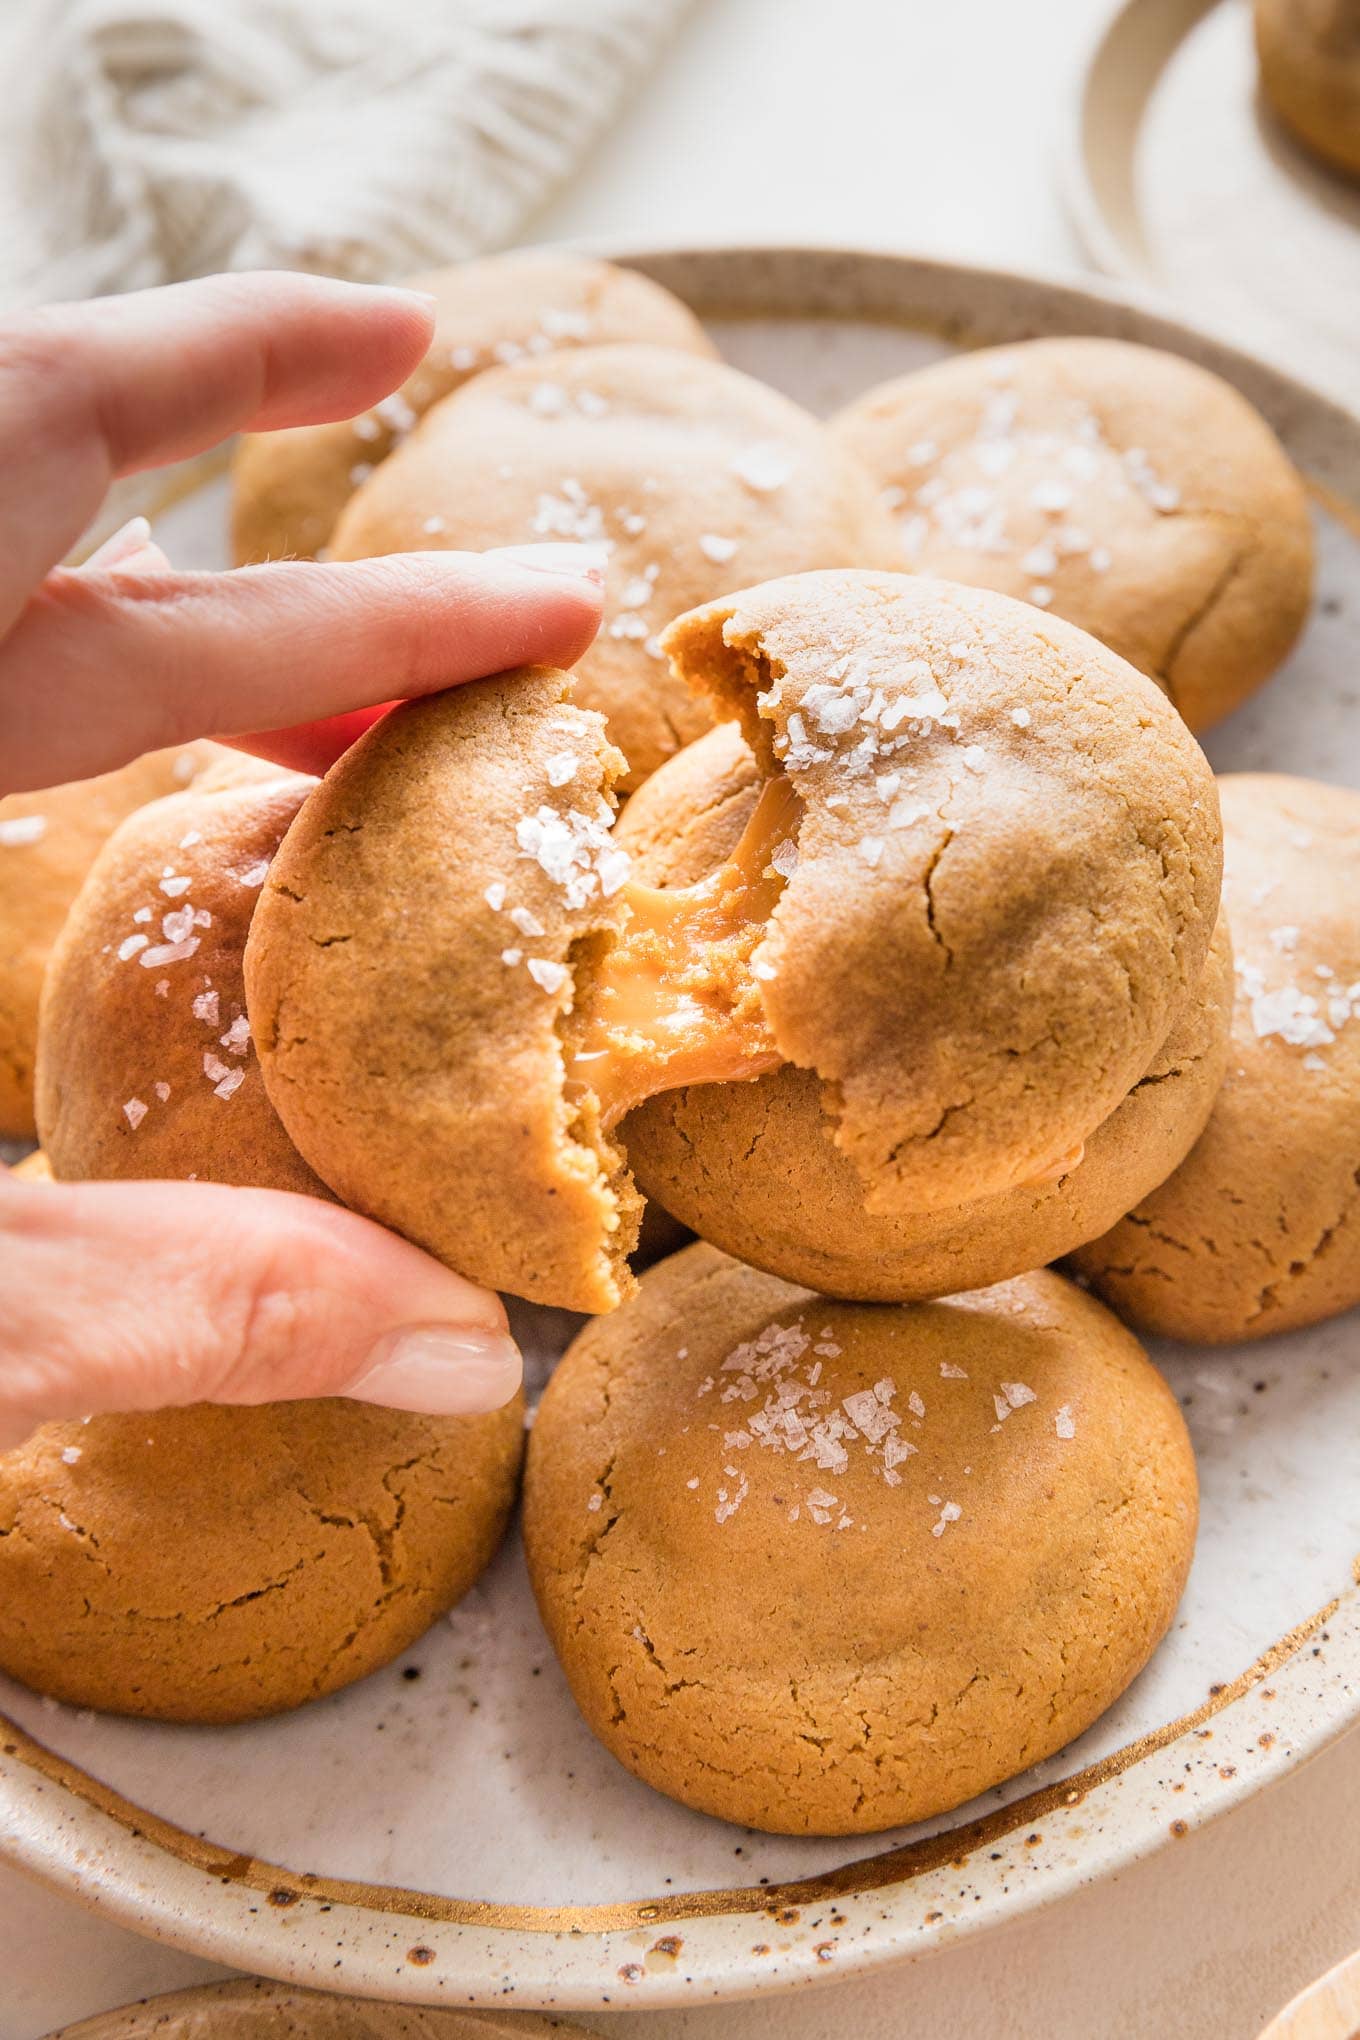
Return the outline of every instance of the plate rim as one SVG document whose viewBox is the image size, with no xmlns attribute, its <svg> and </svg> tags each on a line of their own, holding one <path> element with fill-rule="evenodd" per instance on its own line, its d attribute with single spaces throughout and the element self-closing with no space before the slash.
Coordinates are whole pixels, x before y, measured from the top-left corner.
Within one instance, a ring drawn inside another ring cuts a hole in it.
<svg viewBox="0 0 1360 2040">
<path fill-rule="evenodd" d="M 1061 107 L 1053 152 L 1054 177 L 1059 200 L 1084 254 L 1106 276 L 1153 299 L 1168 286 L 1145 235 L 1143 212 L 1137 193 L 1137 152 L 1147 115 L 1162 78 L 1187 40 L 1215 13 L 1230 5 L 1246 10 L 1251 0 L 1108 0 L 1104 11 L 1081 34 Z M 1356 401 L 1357 385 L 1342 350 L 1326 342 L 1313 354 L 1312 385 L 1345 403 Z M 1204 332 L 1228 342 L 1242 316 L 1242 307 L 1217 306 L 1209 296 L 1191 301 L 1188 313 Z M 1251 338 L 1251 349 L 1283 370 L 1283 334 L 1262 329 Z M 1332 182 L 1332 175 L 1281 129 L 1282 143 L 1316 179 Z M 1120 169 L 1113 175 L 1102 163 L 1112 133 Z M 1307 316 L 1294 323 L 1294 339 L 1309 345 Z"/>
<path fill-rule="evenodd" d="M 990 1852 L 991 1903 L 981 1890 L 961 1914 L 952 1895 L 984 1843 L 1008 1840 L 985 1821 L 942 1831 L 930 1863 L 895 1880 L 851 1889 L 836 1871 L 797 1887 L 816 1894 L 797 1907 L 751 1889 L 764 1906 L 704 1905 L 705 1894 L 629 1905 L 624 1925 L 502 1924 L 487 1915 L 525 1909 L 485 1907 L 478 1922 L 439 1916 L 449 1902 L 414 1892 L 398 1910 L 319 1895 L 316 1879 L 220 1847 L 214 1868 L 192 1865 L 156 1839 L 153 1831 L 185 1832 L 132 1808 L 122 1823 L 57 1774 L 63 1769 L 109 1794 L 77 1766 L 53 1757 L 43 1766 L 24 1751 L 44 1747 L 0 1715 L 0 1857 L 153 1940 L 320 1990 L 380 1993 L 393 2003 L 516 2005 L 546 2010 L 709 2002 L 824 1982 L 913 1956 L 1052 1903 L 1224 1813 L 1309 1759 L 1360 1719 L 1360 1593 L 1354 1583 L 1229 1684 L 1225 1697 L 1084 1771 L 1011 1804 L 1010 1848 Z M 1309 470 L 1360 529 L 1360 421 L 1333 394 L 1137 293 L 1097 279 L 970 262 L 894 248 L 794 240 L 627 247 L 616 238 L 572 243 L 658 276 L 704 264 L 736 280 L 760 263 L 789 279 L 801 267 L 815 271 L 817 304 L 779 310 L 701 300 L 706 319 L 828 316 L 950 331 L 940 305 L 986 302 L 1012 294 L 1022 314 L 998 319 L 985 339 L 1023 338 L 1026 312 L 1047 308 L 1049 330 L 1094 331 L 1143 339 L 1201 361 L 1247 390 L 1291 441 L 1303 438 L 1314 452 Z M 1052 1837 L 1012 1838 L 1038 1804 Z M 872 303 L 830 304 L 849 272 Z M 1318 1706 L 1309 1667 L 1317 1665 L 1330 1706 Z M 1265 1729 L 1252 1697 L 1279 1705 Z M 765 1916 L 767 1942 L 751 1944 L 752 1923 Z M 682 1920 L 683 1936 L 655 1929 Z M 896 310 L 881 308 L 896 281 Z"/>
</svg>

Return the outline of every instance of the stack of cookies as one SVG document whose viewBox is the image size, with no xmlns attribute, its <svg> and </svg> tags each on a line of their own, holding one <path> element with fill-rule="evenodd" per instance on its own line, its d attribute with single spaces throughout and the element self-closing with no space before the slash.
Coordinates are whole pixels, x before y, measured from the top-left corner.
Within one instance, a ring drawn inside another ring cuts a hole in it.
<svg viewBox="0 0 1360 2040">
<path fill-rule="evenodd" d="M 50 947 L 37 1043 L 36 1125 L 57 1178 L 199 1176 L 334 1197 L 392 1227 L 473 1280 L 591 1317 L 548 1384 L 527 1451 L 523 1537 L 543 1619 L 585 1720 L 630 1770 L 689 1806 L 765 1829 L 820 1834 L 876 1831 L 947 1810 L 1062 1748 L 1125 1690 L 1169 1626 L 1194 1552 L 1196 1467 L 1178 1407 L 1135 1332 L 1228 1343 L 1315 1321 L 1360 1301 L 1360 796 L 1275 777 L 1214 778 L 1194 737 L 1270 677 L 1308 615 L 1313 549 L 1303 486 L 1267 426 L 1232 389 L 1180 359 L 1104 340 L 1041 340 L 963 356 L 870 392 L 828 425 L 718 360 L 688 311 L 646 280 L 575 258 L 532 254 L 473 266 L 442 282 L 435 349 L 404 392 L 361 420 L 248 442 L 237 456 L 235 530 L 241 558 L 587 538 L 608 553 L 606 623 L 576 674 L 527 668 L 395 709 L 320 781 L 221 759 L 112 830 Z M 434 1422 L 334 1403 L 49 1427 L 1 1468 L 0 1665 L 62 1698 L 165 1718 L 239 1719 L 324 1693 L 394 1654 L 477 1576 L 504 1529 L 517 1484 L 521 1414 Z M 699 1237 L 639 1274 L 648 1204 Z M 259 1493 L 231 1509 L 216 1470 L 239 1452 Z M 183 1582 L 185 1523 L 201 1558 Z"/>
</svg>

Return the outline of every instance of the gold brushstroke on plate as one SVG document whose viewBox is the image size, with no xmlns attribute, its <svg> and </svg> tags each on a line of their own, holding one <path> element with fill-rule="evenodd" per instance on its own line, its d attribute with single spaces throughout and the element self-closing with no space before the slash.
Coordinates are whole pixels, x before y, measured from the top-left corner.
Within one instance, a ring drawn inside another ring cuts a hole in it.
<svg viewBox="0 0 1360 2040">
<path fill-rule="evenodd" d="M 968 1856 L 1055 1813 L 1069 1812 L 1095 1790 L 1194 1731 L 1280 1669 L 1329 1621 L 1339 1605 L 1339 1596 L 1276 1642 L 1233 1681 L 1216 1686 L 1199 1707 L 1066 1778 L 967 1823 L 799 1881 L 661 1895 L 652 1899 L 555 1907 L 453 1898 L 387 1886 L 294 1872 L 195 1836 L 139 1807 L 0 1716 L 0 1757 L 15 1760 L 137 1836 L 212 1879 L 260 1893 L 268 1904 L 285 1910 L 302 1901 L 459 1925 L 561 1935 L 605 1934 L 706 1917 L 749 1914 L 797 1915 L 802 1909 L 899 1885 L 952 1862 L 963 1868 Z"/>
</svg>

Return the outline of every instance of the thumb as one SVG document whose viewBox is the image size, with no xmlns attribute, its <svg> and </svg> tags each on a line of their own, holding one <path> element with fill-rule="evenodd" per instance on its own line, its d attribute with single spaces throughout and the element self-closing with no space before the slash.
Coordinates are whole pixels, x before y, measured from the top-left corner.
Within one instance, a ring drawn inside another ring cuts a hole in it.
<svg viewBox="0 0 1360 2040">
<path fill-rule="evenodd" d="M 0 1331 L 0 1450 L 21 1442 L 40 1423 L 98 1412 L 155 1409 L 206 1401 L 247 1404 L 337 1396 L 436 1415 L 475 1415 L 504 1405 L 520 1386 L 521 1363 L 498 1298 L 455 1275 L 411 1245 L 352 1212 L 295 1194 L 201 1183 L 28 1184 L 0 1168 L 0 1261 L 6 1268 L 6 1309 Z"/>
</svg>

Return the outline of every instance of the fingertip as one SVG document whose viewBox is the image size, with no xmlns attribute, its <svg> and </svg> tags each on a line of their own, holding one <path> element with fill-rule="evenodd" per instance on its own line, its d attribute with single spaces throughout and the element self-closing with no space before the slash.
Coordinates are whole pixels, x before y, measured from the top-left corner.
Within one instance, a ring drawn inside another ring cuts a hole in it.
<svg viewBox="0 0 1360 2040">
<path fill-rule="evenodd" d="M 255 430 L 319 423 L 355 413 L 400 387 L 428 353 L 435 327 L 436 300 L 427 292 L 390 284 L 366 284 L 296 272 L 275 273 L 285 283 L 278 327 L 277 372 L 249 428 Z"/>
<path fill-rule="evenodd" d="M 362 296 L 362 307 L 366 317 L 382 320 L 402 336 L 404 343 L 412 352 L 412 368 L 424 356 L 433 337 L 437 310 L 437 299 L 429 292 L 397 285 L 369 284 L 349 287 Z"/>
<path fill-rule="evenodd" d="M 511 607 L 513 625 L 524 644 L 518 656 L 522 661 L 571 667 L 597 638 L 603 615 L 606 555 L 602 547 L 585 544 L 547 544 L 494 549 L 480 556 L 484 567 L 495 575 L 494 587 Z"/>
<path fill-rule="evenodd" d="M 526 662 L 570 669 L 586 654 L 598 636 L 602 618 L 602 593 L 591 589 L 589 583 L 580 582 L 554 590 L 552 597 L 541 604 L 538 619 L 542 642 L 526 651 Z"/>
</svg>

